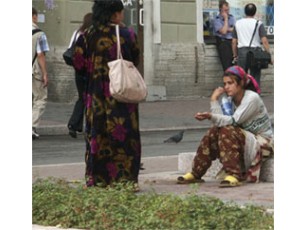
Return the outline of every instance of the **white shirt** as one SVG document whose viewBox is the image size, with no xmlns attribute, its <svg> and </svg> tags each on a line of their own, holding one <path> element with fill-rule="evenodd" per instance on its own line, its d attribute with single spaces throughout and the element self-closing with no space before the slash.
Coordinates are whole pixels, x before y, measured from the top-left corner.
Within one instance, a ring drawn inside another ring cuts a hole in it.
<svg viewBox="0 0 307 230">
<path fill-rule="evenodd" d="M 235 27 L 236 32 L 238 41 L 238 48 L 247 47 L 249 47 L 250 42 L 254 31 L 257 20 L 254 18 L 244 18 L 237 21 Z M 256 32 L 252 42 L 251 47 L 261 47 L 261 39 L 259 35 L 259 28 L 262 24 L 261 20 L 260 22 L 259 20 Z"/>
</svg>

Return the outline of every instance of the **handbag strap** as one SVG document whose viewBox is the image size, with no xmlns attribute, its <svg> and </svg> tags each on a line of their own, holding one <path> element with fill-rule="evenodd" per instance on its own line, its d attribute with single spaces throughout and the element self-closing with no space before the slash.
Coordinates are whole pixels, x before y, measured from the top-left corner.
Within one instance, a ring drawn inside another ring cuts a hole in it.
<svg viewBox="0 0 307 230">
<path fill-rule="evenodd" d="M 255 33 L 256 33 L 256 31 L 257 27 L 259 22 L 259 20 L 257 20 L 253 33 L 249 46 L 250 49 Z"/>
<path fill-rule="evenodd" d="M 68 48 L 70 48 L 76 43 L 76 39 L 78 32 L 79 34 L 79 28 L 75 33 L 74 38 L 70 47 Z"/>
<path fill-rule="evenodd" d="M 43 31 L 39 29 L 35 29 L 33 30 L 32 31 L 32 36 L 39 32 Z M 35 52 L 35 54 L 32 60 L 32 68 L 37 57 L 37 52 Z"/>
<path fill-rule="evenodd" d="M 119 32 L 119 27 L 118 23 L 115 27 L 116 31 L 117 43 L 117 59 L 123 59 L 121 51 L 120 39 Z"/>
</svg>

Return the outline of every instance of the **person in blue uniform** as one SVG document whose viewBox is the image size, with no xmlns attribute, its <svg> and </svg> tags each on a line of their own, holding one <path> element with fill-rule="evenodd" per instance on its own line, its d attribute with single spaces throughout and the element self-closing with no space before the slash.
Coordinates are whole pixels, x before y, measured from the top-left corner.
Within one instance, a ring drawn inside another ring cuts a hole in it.
<svg viewBox="0 0 307 230">
<path fill-rule="evenodd" d="M 233 57 L 232 44 L 232 34 L 235 23 L 235 19 L 233 15 L 229 14 L 229 3 L 226 1 L 220 1 L 219 6 L 219 12 L 220 12 L 216 17 L 213 24 L 214 32 L 216 39 L 216 43 L 217 49 L 222 66 L 224 72 L 228 67 L 232 66 Z"/>
</svg>

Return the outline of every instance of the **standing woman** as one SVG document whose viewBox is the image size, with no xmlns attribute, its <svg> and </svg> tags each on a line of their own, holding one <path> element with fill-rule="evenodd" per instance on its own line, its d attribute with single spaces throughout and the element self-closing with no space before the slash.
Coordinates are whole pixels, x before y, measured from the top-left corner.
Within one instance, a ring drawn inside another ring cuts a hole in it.
<svg viewBox="0 0 307 230">
<path fill-rule="evenodd" d="M 84 76 L 79 74 L 76 70 L 75 73 L 75 81 L 78 93 L 78 98 L 75 104 L 73 112 L 70 118 L 68 123 L 69 135 L 74 138 L 78 137 L 77 136 L 77 132 L 82 132 L 83 128 L 84 113 L 84 109 L 83 94 L 85 85 L 84 80 Z M 84 33 L 86 29 L 88 29 L 92 24 L 92 13 L 89 13 L 84 16 L 83 20 L 83 24 L 81 25 L 79 29 L 75 30 L 71 38 L 70 44 L 69 47 L 70 47 L 76 42 L 80 35 Z"/>
<path fill-rule="evenodd" d="M 79 74 L 86 76 L 85 103 L 85 131 L 86 151 L 85 155 L 86 169 L 85 175 L 87 186 L 100 186 L 104 187 L 115 182 L 124 182 L 129 181 L 137 185 L 140 166 L 141 150 L 141 145 L 139 127 L 139 123 L 138 104 L 117 102 L 110 94 L 109 89 L 109 78 L 108 74 L 109 70 L 107 63 L 116 59 L 117 57 L 116 34 L 115 25 L 120 23 L 120 35 L 121 47 L 123 58 L 132 61 L 136 66 L 139 62 L 139 51 L 135 34 L 132 30 L 125 27 L 121 23 L 124 17 L 124 7 L 121 0 L 95 0 L 92 8 L 93 16 L 93 26 L 78 39 L 74 57 L 74 67 Z"/>
<path fill-rule="evenodd" d="M 194 116 L 199 121 L 206 119 L 211 120 L 214 125 L 203 138 L 197 150 L 192 167 L 192 172 L 188 173 L 183 176 L 178 177 L 178 183 L 189 183 L 202 182 L 201 178 L 207 171 L 211 165 L 213 160 L 219 159 L 223 167 L 220 175 L 224 175 L 220 187 L 231 187 L 240 185 L 242 181 L 255 182 L 259 181 L 260 168 L 263 160 L 273 155 L 274 151 L 273 146 L 273 132 L 267 110 L 261 98 L 258 93 L 260 93 L 259 86 L 253 77 L 249 75 L 239 66 L 232 66 L 225 71 L 223 79 L 224 83 L 224 88 L 220 87 L 215 90 L 211 97 L 211 112 L 198 113 Z M 219 97 L 225 93 L 231 97 L 235 110 L 232 115 L 223 115 L 221 107 L 219 103 Z"/>
</svg>

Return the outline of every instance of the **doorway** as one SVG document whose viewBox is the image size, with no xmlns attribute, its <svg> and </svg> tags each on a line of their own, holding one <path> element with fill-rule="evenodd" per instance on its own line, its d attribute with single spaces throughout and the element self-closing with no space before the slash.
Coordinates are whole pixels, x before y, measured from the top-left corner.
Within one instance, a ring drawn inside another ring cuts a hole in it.
<svg viewBox="0 0 307 230">
<path fill-rule="evenodd" d="M 132 27 L 137 35 L 137 38 L 140 50 L 140 62 L 137 68 L 144 77 L 144 44 L 143 27 L 144 23 L 143 22 L 143 0 L 122 0 L 125 7 L 124 10 L 125 17 L 124 18 L 124 22 L 127 27 Z"/>
</svg>

